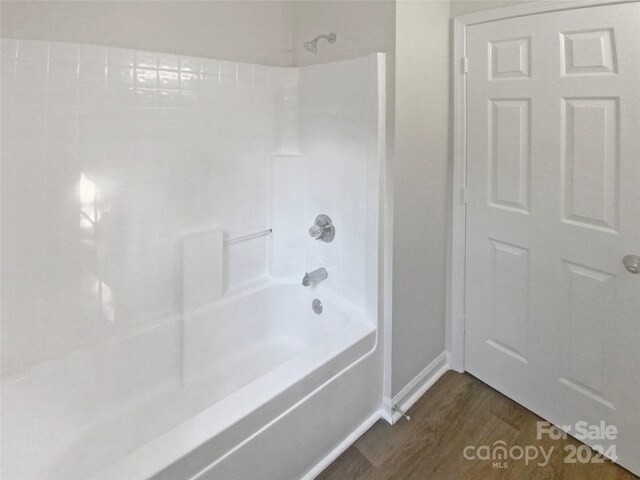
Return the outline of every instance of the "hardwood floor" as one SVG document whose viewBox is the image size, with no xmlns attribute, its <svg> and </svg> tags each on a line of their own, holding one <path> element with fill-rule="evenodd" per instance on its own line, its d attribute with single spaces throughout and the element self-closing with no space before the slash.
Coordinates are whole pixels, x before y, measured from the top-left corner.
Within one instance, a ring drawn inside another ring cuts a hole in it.
<svg viewBox="0 0 640 480">
<path fill-rule="evenodd" d="M 583 444 L 572 438 L 553 440 L 546 435 L 540 440 L 536 439 L 539 417 L 470 375 L 448 371 L 409 411 L 411 421 L 401 419 L 392 427 L 381 419 L 350 447 L 317 478 L 321 480 L 363 480 L 410 479 L 431 480 L 513 479 L 622 480 L 639 479 L 623 468 L 606 460 L 601 463 L 564 463 L 567 445 L 578 447 Z M 466 446 L 492 446 L 498 440 L 506 441 L 507 449 L 517 446 L 525 447 L 531 445 L 548 452 L 553 448 L 547 465 L 539 466 L 542 456 L 526 464 L 525 460 L 508 460 L 506 468 L 494 468 L 491 460 L 468 460 L 462 455 Z"/>
</svg>

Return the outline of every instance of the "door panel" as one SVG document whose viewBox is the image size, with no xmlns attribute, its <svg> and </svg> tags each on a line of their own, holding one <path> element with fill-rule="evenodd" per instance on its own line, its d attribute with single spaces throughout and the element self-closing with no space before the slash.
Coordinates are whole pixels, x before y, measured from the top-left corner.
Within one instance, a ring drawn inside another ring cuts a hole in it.
<svg viewBox="0 0 640 480">
<path fill-rule="evenodd" d="M 562 166 L 563 188 L 561 199 L 563 206 L 563 221 L 579 227 L 591 228 L 611 233 L 617 233 L 619 201 L 619 166 L 618 139 L 620 134 L 618 121 L 619 109 L 617 96 L 607 98 L 562 98 Z"/>
<path fill-rule="evenodd" d="M 489 127 L 491 137 L 489 146 L 491 162 L 489 180 L 490 184 L 491 206 L 496 207 L 510 209 L 528 214 L 530 182 L 530 99 L 491 99 L 491 115 Z"/>
<path fill-rule="evenodd" d="M 620 430 L 617 440 L 587 441 L 593 445 L 615 444 L 620 464 L 640 474 L 640 276 L 627 272 L 621 262 L 624 255 L 640 252 L 640 3 L 631 3 L 563 11 L 498 21 L 467 27 L 469 71 L 467 78 L 467 175 L 466 370 L 557 425 L 574 425 L 579 421 L 613 424 Z"/>
<path fill-rule="evenodd" d="M 526 334 L 528 326 L 528 278 L 529 250 L 490 239 L 493 247 L 492 277 L 494 297 L 492 301 L 492 317 L 493 323 L 487 344 L 499 351 L 527 365 L 527 341 Z"/>
<path fill-rule="evenodd" d="M 615 406 L 607 397 L 610 390 L 607 386 L 608 374 L 616 377 L 615 372 L 608 371 L 606 349 L 611 343 L 610 333 L 615 326 L 612 321 L 615 312 L 616 282 L 615 276 L 605 272 L 563 260 L 564 280 L 561 289 L 566 301 L 561 334 L 561 343 L 565 345 L 561 353 L 559 382 L 591 400 L 598 402 L 615 411 Z"/>
</svg>

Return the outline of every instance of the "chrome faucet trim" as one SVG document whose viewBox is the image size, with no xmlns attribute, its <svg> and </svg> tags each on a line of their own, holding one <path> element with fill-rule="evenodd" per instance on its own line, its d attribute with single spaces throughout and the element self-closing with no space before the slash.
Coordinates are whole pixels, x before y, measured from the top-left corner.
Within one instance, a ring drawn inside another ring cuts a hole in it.
<svg viewBox="0 0 640 480">
<path fill-rule="evenodd" d="M 323 266 L 311 272 L 305 273 L 302 281 L 302 285 L 306 287 L 310 286 L 312 283 L 316 283 L 320 281 L 325 280 L 328 276 L 328 272 Z"/>
<path fill-rule="evenodd" d="M 321 214 L 316 217 L 314 224 L 309 229 L 309 235 L 317 240 L 321 240 L 328 243 L 334 239 L 335 235 L 335 227 L 330 217 L 324 214 Z"/>
</svg>

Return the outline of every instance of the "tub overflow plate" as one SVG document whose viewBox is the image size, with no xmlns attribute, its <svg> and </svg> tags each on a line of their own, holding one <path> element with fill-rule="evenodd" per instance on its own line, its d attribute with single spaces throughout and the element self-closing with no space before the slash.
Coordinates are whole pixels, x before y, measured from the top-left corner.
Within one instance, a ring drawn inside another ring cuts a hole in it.
<svg viewBox="0 0 640 480">
<path fill-rule="evenodd" d="M 312 304 L 312 308 L 315 314 L 321 314 L 323 310 L 323 306 L 321 301 L 317 298 L 313 300 Z"/>
</svg>

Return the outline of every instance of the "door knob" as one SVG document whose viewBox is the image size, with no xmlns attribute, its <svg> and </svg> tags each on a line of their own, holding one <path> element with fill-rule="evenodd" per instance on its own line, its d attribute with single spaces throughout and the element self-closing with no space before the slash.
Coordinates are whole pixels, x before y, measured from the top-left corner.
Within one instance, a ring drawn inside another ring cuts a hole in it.
<svg viewBox="0 0 640 480">
<path fill-rule="evenodd" d="M 640 274 L 640 256 L 636 255 L 630 255 L 626 255 L 623 259 L 623 263 L 625 267 L 630 273 L 635 274 Z"/>
</svg>

